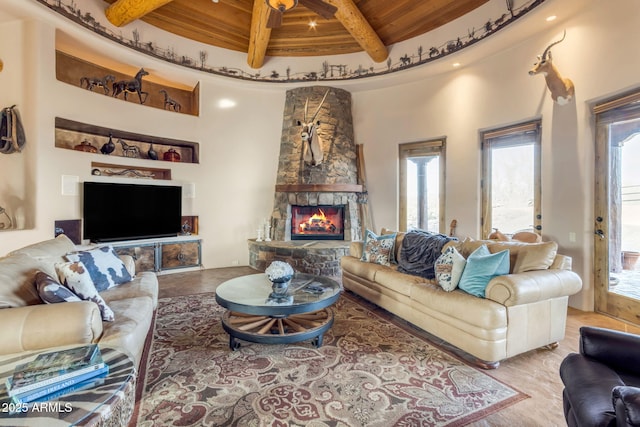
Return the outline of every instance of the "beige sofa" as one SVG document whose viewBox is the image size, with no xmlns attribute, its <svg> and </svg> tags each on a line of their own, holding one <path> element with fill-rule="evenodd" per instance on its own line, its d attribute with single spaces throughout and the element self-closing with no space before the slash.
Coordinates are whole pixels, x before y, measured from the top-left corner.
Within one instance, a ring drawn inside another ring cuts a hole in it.
<svg viewBox="0 0 640 427">
<path fill-rule="evenodd" d="M 54 271 L 54 263 L 64 261 L 64 255 L 77 249 L 64 234 L 56 238 L 38 243 L 15 251 L 0 259 L 0 341 L 0 354 L 10 354 L 75 344 L 93 343 L 97 342 L 120 349 L 131 355 L 138 367 L 147 341 L 151 339 L 158 297 L 158 281 L 154 273 L 146 272 L 139 274 L 131 281 L 99 293 L 115 314 L 114 322 L 103 322 L 98 306 L 93 302 L 87 301 L 44 304 L 40 298 L 35 286 L 35 275 L 37 271 Z M 125 255 L 122 259 L 131 276 L 135 276 L 135 266 L 131 257 Z"/>
<path fill-rule="evenodd" d="M 544 346 L 554 347 L 564 337 L 568 302 L 568 296 L 578 292 L 582 285 L 580 277 L 571 270 L 571 258 L 556 253 L 546 254 L 550 258 L 550 268 L 494 277 L 487 285 L 485 298 L 476 297 L 458 289 L 448 293 L 434 281 L 396 271 L 398 266 L 387 266 L 361 261 L 363 242 L 352 242 L 349 256 L 343 257 L 341 261 L 343 286 L 347 289 L 471 355 L 473 360 L 480 366 L 486 368 L 497 368 L 501 360 Z M 465 258 L 477 247 L 485 242 L 492 253 L 509 248 L 512 269 L 518 258 L 531 262 L 544 246 L 512 242 L 480 241 L 451 242 Z M 401 247 L 401 233 L 396 240 L 397 252 Z"/>
</svg>

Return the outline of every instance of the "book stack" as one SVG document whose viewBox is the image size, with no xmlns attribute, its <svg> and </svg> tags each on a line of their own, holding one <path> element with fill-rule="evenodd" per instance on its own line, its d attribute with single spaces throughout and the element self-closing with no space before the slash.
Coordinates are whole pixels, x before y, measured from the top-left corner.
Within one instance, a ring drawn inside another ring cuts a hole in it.
<svg viewBox="0 0 640 427">
<path fill-rule="evenodd" d="M 51 400 L 68 393 L 93 387 L 102 383 L 108 373 L 109 367 L 103 360 L 99 347 L 94 344 L 63 350 L 40 354 L 33 361 L 16 366 L 11 376 L 7 378 L 6 385 L 8 395 L 17 403 L 26 403 L 47 400 Z"/>
</svg>

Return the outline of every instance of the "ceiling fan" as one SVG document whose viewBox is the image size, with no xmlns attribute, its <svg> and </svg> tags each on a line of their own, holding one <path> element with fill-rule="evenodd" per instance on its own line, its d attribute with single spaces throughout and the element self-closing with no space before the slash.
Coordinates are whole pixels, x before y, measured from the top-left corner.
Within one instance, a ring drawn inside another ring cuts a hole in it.
<svg viewBox="0 0 640 427">
<path fill-rule="evenodd" d="M 337 9 L 336 7 L 322 0 L 265 0 L 267 5 L 271 8 L 267 23 L 267 28 L 276 28 L 282 26 L 282 17 L 284 12 L 294 8 L 299 3 L 324 18 L 329 19 L 333 18 Z"/>
</svg>

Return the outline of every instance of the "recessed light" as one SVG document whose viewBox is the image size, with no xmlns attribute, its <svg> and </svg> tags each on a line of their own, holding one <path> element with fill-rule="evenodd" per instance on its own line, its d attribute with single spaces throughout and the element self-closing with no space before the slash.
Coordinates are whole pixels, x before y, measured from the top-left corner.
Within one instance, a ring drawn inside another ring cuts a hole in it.
<svg viewBox="0 0 640 427">
<path fill-rule="evenodd" d="M 551 22 L 555 20 L 556 18 L 557 20 L 557 16 L 555 15 L 550 15 L 552 16 L 548 16 L 546 19 L 547 22 Z"/>
<path fill-rule="evenodd" d="M 218 102 L 218 107 L 222 109 L 226 109 L 235 107 L 236 106 L 236 102 L 230 99 L 224 98 L 225 99 L 220 99 Z"/>
<path fill-rule="evenodd" d="M 455 68 L 459 67 L 462 65 L 458 62 L 454 63 L 451 65 Z"/>
<path fill-rule="evenodd" d="M 310 21 L 308 24 L 310 28 L 316 28 L 317 26 L 317 22 L 315 21 Z"/>
</svg>

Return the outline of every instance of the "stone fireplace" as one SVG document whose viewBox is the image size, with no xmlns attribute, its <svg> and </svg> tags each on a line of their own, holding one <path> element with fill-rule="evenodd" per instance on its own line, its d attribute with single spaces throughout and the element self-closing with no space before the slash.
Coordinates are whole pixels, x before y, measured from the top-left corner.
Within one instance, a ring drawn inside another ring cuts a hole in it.
<svg viewBox="0 0 640 427">
<path fill-rule="evenodd" d="M 351 241 L 362 239 L 362 231 L 359 202 L 363 187 L 358 181 L 358 156 L 354 137 L 351 110 L 351 94 L 345 90 L 331 87 L 315 86 L 298 88 L 287 91 L 284 109 L 281 141 L 273 209 L 271 217 L 271 242 L 250 241 L 250 265 L 262 270 L 274 260 L 288 261 L 297 271 L 333 276 L 340 276 L 339 259 L 346 255 Z M 321 142 L 323 161 L 316 165 L 305 162 L 300 122 L 304 122 L 316 112 L 317 134 Z"/>
</svg>

